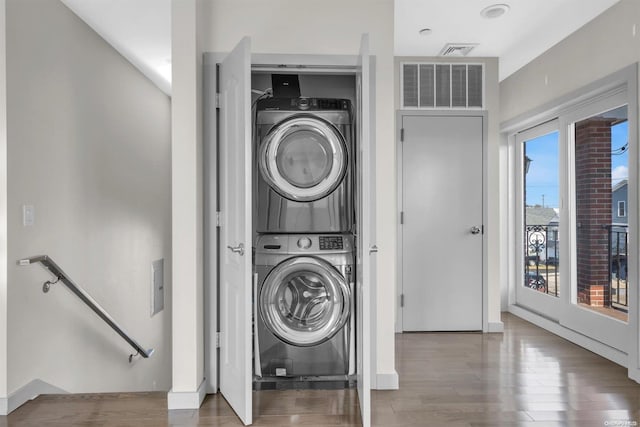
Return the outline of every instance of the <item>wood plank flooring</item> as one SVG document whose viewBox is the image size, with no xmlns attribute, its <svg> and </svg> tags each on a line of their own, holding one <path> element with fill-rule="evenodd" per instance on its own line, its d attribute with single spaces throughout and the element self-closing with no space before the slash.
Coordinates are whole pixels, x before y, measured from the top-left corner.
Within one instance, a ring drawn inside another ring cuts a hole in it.
<svg viewBox="0 0 640 427">
<path fill-rule="evenodd" d="M 625 369 L 509 314 L 503 314 L 505 334 L 439 333 L 434 334 L 416 333 L 396 335 L 397 370 L 400 376 L 400 391 L 372 391 L 372 419 L 375 426 L 463 426 L 467 427 L 496 426 L 581 426 L 637 426 L 640 421 L 640 385 L 628 379 Z M 0 426 L 239 426 L 240 422 L 220 395 L 208 396 L 200 410 L 166 411 L 166 393 L 121 393 L 117 394 L 41 396 L 18 409 L 7 417 L 0 417 Z M 254 393 L 255 426 L 360 426 L 359 409 L 355 390 L 307 390 L 303 391 L 263 391 Z"/>
</svg>

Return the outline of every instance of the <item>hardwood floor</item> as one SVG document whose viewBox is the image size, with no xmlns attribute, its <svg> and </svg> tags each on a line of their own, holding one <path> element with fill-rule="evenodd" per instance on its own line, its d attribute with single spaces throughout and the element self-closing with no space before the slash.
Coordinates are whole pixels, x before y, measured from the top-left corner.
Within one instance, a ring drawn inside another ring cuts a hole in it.
<svg viewBox="0 0 640 427">
<path fill-rule="evenodd" d="M 372 391 L 372 424 L 379 426 L 582 426 L 637 426 L 640 421 L 640 386 L 627 378 L 625 369 L 513 316 L 504 314 L 505 334 L 441 333 L 410 333 L 396 336 L 397 369 L 400 376 L 400 391 Z M 208 396 L 200 410 L 166 411 L 166 393 L 42 396 L 16 410 L 7 417 L 0 417 L 0 426 L 241 426 L 240 422 L 220 395 Z M 356 426 L 360 424 L 356 390 L 325 391 L 263 391 L 254 393 L 254 414 L 256 426 L 302 425 L 307 426 Z"/>
</svg>

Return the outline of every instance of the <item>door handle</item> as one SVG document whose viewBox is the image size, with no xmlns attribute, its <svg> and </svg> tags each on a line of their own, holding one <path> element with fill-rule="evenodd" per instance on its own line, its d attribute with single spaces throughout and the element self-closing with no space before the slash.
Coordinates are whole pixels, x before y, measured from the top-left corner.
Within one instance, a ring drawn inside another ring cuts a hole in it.
<svg viewBox="0 0 640 427">
<path fill-rule="evenodd" d="M 378 248 L 377 245 L 373 245 L 369 248 L 369 252 L 370 254 L 372 253 L 376 253 L 378 252 Z"/>
<path fill-rule="evenodd" d="M 477 226 L 472 226 L 470 230 L 471 234 L 476 235 L 480 233 L 481 232 L 481 228 Z"/>
<path fill-rule="evenodd" d="M 237 253 L 241 256 L 243 256 L 245 251 L 243 243 L 240 243 L 239 245 L 235 247 L 231 246 L 228 245 L 227 248 L 231 250 L 233 253 Z"/>
</svg>

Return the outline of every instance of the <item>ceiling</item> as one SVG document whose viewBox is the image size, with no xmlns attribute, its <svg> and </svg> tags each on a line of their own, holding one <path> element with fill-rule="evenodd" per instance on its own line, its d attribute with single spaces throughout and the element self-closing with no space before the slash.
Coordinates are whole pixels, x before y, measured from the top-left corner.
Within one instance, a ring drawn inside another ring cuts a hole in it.
<svg viewBox="0 0 640 427">
<path fill-rule="evenodd" d="M 499 0 L 495 2 L 491 0 L 395 0 L 395 56 L 437 56 L 446 43 L 469 43 L 478 44 L 468 56 L 499 57 L 501 81 L 620 0 Z M 60 0 L 65 4 L 168 95 L 171 89 L 171 0 Z M 495 3 L 507 3 L 511 9 L 500 18 L 486 19 L 479 14 L 482 9 Z M 417 33 L 424 28 L 431 28 L 431 34 L 424 36 Z"/>
<path fill-rule="evenodd" d="M 613 5 L 620 0 L 419 0 L 395 0 L 395 56 L 437 56 L 447 43 L 472 43 L 477 45 L 468 56 L 489 57 L 499 57 L 501 81 Z M 499 18 L 489 19 L 482 17 L 480 13 L 484 8 L 497 3 L 509 4 L 510 10 Z M 428 35 L 420 35 L 418 30 L 429 28 L 433 31 Z"/>
<path fill-rule="evenodd" d="M 170 95 L 171 85 L 171 0 L 60 0 L 66 5 L 162 90 Z"/>
</svg>

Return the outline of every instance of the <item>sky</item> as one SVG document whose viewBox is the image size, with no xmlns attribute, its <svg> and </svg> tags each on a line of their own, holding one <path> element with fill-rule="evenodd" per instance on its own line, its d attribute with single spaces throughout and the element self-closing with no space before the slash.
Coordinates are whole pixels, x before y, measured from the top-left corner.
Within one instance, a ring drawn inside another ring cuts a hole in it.
<svg viewBox="0 0 640 427">
<path fill-rule="evenodd" d="M 559 151 L 558 141 L 559 135 L 557 131 L 546 135 L 526 141 L 526 155 L 532 160 L 526 178 L 526 204 L 532 206 L 537 204 L 546 207 L 559 208 L 559 163 L 558 159 Z M 624 179 L 628 179 L 628 150 L 625 150 L 621 155 L 612 155 L 612 186 Z M 612 149 L 613 153 L 628 142 L 628 122 L 626 121 L 612 127 Z"/>
</svg>

